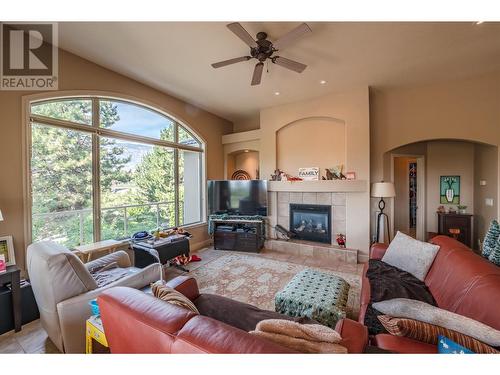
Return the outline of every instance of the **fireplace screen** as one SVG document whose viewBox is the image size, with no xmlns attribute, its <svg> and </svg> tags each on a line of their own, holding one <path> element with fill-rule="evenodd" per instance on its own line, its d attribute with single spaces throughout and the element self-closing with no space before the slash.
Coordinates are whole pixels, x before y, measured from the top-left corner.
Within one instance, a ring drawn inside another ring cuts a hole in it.
<svg viewBox="0 0 500 375">
<path fill-rule="evenodd" d="M 331 243 L 331 206 L 325 205 L 316 205 L 290 204 L 290 231 L 296 234 L 298 239 L 327 243 Z"/>
</svg>

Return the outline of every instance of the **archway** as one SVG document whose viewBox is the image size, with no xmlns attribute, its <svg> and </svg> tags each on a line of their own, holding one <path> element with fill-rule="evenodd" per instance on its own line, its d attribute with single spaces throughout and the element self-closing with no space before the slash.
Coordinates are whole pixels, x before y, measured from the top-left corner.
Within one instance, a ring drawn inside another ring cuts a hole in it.
<svg viewBox="0 0 500 375">
<path fill-rule="evenodd" d="M 398 230 L 407 231 L 412 228 L 405 224 L 412 221 L 411 212 L 412 208 L 419 213 L 425 240 L 443 231 L 439 224 L 439 216 L 436 212 L 441 205 L 446 213 L 455 211 L 459 213 L 459 205 L 470 218 L 470 226 L 462 230 L 460 239 L 470 247 L 478 249 L 478 240 L 483 238 L 490 221 L 498 216 L 498 146 L 462 139 L 430 139 L 400 146 L 384 153 L 384 179 L 395 182 L 396 195 L 390 208 L 391 216 L 391 225 L 394 232 Z M 449 201 L 443 198 L 441 188 L 441 179 L 448 176 L 458 176 L 454 200 Z M 416 167 L 416 176 L 410 176 L 410 166 Z M 412 189 L 408 189 L 412 178 L 417 180 Z M 412 201 L 412 194 L 416 195 L 418 202 Z M 415 164 L 416 160 L 420 160 L 420 170 Z"/>
</svg>

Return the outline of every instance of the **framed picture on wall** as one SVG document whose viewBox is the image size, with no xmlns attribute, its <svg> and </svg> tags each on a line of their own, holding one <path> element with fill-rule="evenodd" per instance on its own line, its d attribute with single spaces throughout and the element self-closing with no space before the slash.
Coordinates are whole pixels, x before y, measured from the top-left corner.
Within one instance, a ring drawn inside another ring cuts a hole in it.
<svg viewBox="0 0 500 375">
<path fill-rule="evenodd" d="M 15 256 L 12 236 L 3 236 L 1 237 L 0 238 L 0 255 L 3 255 L 5 259 L 5 262 L 7 266 L 11 265 L 15 265 Z"/>
<path fill-rule="evenodd" d="M 456 205 L 460 204 L 460 176 L 440 176 L 440 204 L 452 204 Z"/>
</svg>

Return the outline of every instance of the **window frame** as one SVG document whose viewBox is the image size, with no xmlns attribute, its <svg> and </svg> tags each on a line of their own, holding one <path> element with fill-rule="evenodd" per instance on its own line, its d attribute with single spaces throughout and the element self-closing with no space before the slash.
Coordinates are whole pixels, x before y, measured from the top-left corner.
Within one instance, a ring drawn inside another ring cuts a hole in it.
<svg viewBox="0 0 500 375">
<path fill-rule="evenodd" d="M 27 245 L 33 243 L 32 232 L 32 207 L 33 201 L 31 191 L 32 184 L 31 177 L 32 123 L 38 123 L 44 125 L 81 131 L 92 135 L 92 178 L 93 220 L 93 241 L 101 241 L 101 194 L 100 183 L 100 137 L 107 137 L 115 139 L 140 143 L 155 146 L 166 147 L 174 150 L 175 222 L 175 226 L 192 227 L 206 225 L 206 184 L 202 183 L 206 180 L 206 143 L 204 139 L 180 118 L 162 109 L 155 105 L 136 98 L 113 95 L 101 92 L 93 93 L 58 95 L 37 94 L 23 97 L 24 118 L 23 135 L 23 163 L 25 170 L 23 177 L 25 225 L 25 241 Z M 133 105 L 144 108 L 172 121 L 174 128 L 174 142 L 99 127 L 100 126 L 99 100 L 105 100 Z M 199 170 L 201 187 L 200 212 L 200 221 L 184 224 L 179 223 L 179 167 L 178 162 L 179 150 L 193 151 L 200 154 L 200 166 Z M 92 100 L 92 124 L 90 125 L 33 114 L 31 112 L 31 105 L 60 101 L 79 100 Z M 179 127 L 183 128 L 200 143 L 200 147 L 189 146 L 178 142 Z"/>
</svg>

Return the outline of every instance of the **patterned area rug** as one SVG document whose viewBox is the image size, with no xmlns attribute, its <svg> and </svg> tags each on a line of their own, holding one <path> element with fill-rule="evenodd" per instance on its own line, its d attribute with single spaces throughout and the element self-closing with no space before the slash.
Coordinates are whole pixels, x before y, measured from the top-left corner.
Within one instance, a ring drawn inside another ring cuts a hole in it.
<svg viewBox="0 0 500 375">
<path fill-rule="evenodd" d="M 199 268 L 190 272 L 197 280 L 201 292 L 216 294 L 254 305 L 262 309 L 274 310 L 274 295 L 285 286 L 295 274 L 307 268 L 314 269 L 341 277 L 350 284 L 349 296 L 347 306 L 347 316 L 352 319 L 356 319 L 359 312 L 359 299 L 361 278 L 354 274 L 334 271 L 260 257 L 256 255 L 249 255 L 238 253 L 230 253 L 223 255 Z"/>
</svg>

